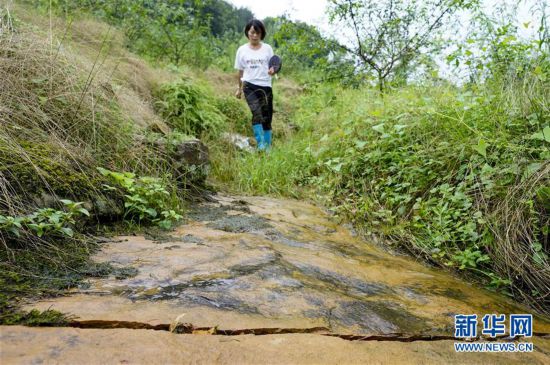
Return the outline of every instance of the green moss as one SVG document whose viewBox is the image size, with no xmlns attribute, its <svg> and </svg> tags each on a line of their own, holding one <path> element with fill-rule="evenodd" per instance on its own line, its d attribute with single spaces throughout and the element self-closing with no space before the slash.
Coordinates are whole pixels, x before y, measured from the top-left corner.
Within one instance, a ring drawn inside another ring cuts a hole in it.
<svg viewBox="0 0 550 365">
<path fill-rule="evenodd" d="M 25 280 L 21 275 L 14 273 L 6 273 L 3 269 L 0 273 L 0 283 L 3 289 L 0 293 L 0 324 L 7 325 L 48 326 L 59 326 L 67 323 L 70 319 L 67 315 L 53 310 L 39 311 L 38 310 L 24 311 L 20 310 L 18 304 L 19 296 L 25 293 L 36 291 L 37 288 L 33 288 L 29 280 Z M 10 280 L 5 280 L 8 275 Z"/>
<path fill-rule="evenodd" d="M 121 280 L 132 277 L 136 276 L 138 272 L 137 268 L 129 267 L 113 267 L 110 263 L 106 262 L 100 263 L 93 263 L 82 269 L 79 273 L 85 276 L 96 277 L 107 277 L 113 275 L 117 280 Z"/>
<path fill-rule="evenodd" d="M 23 311 L 16 311 L 4 313 L 0 317 L 0 324 L 7 325 L 15 325 L 38 326 L 62 326 L 71 321 L 71 317 L 63 313 L 53 310 L 48 310 L 42 311 L 36 310 L 32 310 L 27 312 Z"/>
<path fill-rule="evenodd" d="M 29 192 L 52 191 L 61 196 L 77 197 L 82 196 L 90 196 L 104 181 L 103 177 L 94 171 L 94 167 L 88 166 L 81 161 L 75 162 L 71 156 L 59 147 L 46 143 L 31 143 L 20 139 L 19 144 L 24 150 L 18 153 L 8 150 L 8 146 L 0 146 L 0 158 L 1 163 L 0 170 L 14 189 L 18 192 L 24 194 Z M 30 158 L 23 159 L 23 153 Z"/>
<path fill-rule="evenodd" d="M 137 270 L 132 267 L 115 267 L 108 263 L 93 263 L 88 257 L 99 249 L 99 244 L 95 241 L 82 236 L 71 239 L 52 241 L 39 247 L 30 247 L 20 248 L 14 247 L 14 242 L 8 242 L 10 251 L 0 250 L 0 285 L 2 289 L 0 293 L 0 324 L 51 325 L 59 325 L 65 323 L 67 317 L 59 312 L 51 311 L 41 312 L 37 311 L 25 312 L 19 309 L 20 298 L 38 298 L 58 295 L 68 288 L 85 285 L 84 280 L 88 277 L 106 277 L 111 275 L 120 280 L 137 275 Z"/>
</svg>

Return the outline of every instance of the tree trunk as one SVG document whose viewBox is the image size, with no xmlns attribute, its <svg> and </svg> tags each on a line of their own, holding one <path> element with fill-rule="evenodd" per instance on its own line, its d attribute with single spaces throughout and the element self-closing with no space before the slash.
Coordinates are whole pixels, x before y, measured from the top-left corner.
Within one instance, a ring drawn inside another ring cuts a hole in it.
<svg viewBox="0 0 550 365">
<path fill-rule="evenodd" d="M 378 86 L 380 94 L 383 95 L 385 91 L 385 81 L 383 76 L 381 72 L 378 72 Z"/>
</svg>

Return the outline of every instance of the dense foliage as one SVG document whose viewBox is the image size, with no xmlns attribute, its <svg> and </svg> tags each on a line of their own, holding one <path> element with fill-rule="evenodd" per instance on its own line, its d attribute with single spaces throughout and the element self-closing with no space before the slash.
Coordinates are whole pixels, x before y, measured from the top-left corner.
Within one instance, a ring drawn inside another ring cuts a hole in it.
<svg viewBox="0 0 550 365">
<path fill-rule="evenodd" d="M 224 127 L 225 119 L 222 113 L 218 110 L 213 102 L 212 96 L 205 90 L 186 79 L 162 85 L 157 92 L 157 98 L 156 105 L 157 109 L 171 127 L 177 130 L 190 135 L 200 136 L 205 133 L 214 134 L 219 133 Z"/>
</svg>

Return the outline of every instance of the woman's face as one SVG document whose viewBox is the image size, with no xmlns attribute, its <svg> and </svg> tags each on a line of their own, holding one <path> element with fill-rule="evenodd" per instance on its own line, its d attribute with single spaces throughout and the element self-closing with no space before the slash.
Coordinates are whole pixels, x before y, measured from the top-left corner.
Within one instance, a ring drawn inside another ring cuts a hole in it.
<svg viewBox="0 0 550 365">
<path fill-rule="evenodd" d="M 248 39 L 249 39 L 251 43 L 258 43 L 261 39 L 261 32 L 253 27 L 251 27 L 248 32 Z"/>
</svg>

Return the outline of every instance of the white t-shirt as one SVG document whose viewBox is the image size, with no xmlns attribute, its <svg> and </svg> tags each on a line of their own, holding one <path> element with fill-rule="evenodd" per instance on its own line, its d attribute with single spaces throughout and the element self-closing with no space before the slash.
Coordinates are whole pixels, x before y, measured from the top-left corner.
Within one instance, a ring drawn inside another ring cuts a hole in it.
<svg viewBox="0 0 550 365">
<path fill-rule="evenodd" d="M 237 52 L 235 62 L 235 69 L 242 70 L 244 71 L 243 76 L 241 80 L 260 86 L 271 87 L 271 77 L 268 73 L 268 63 L 273 54 L 272 46 L 262 43 L 260 48 L 256 50 L 252 49 L 248 43 L 247 44 L 240 46 Z"/>
</svg>

